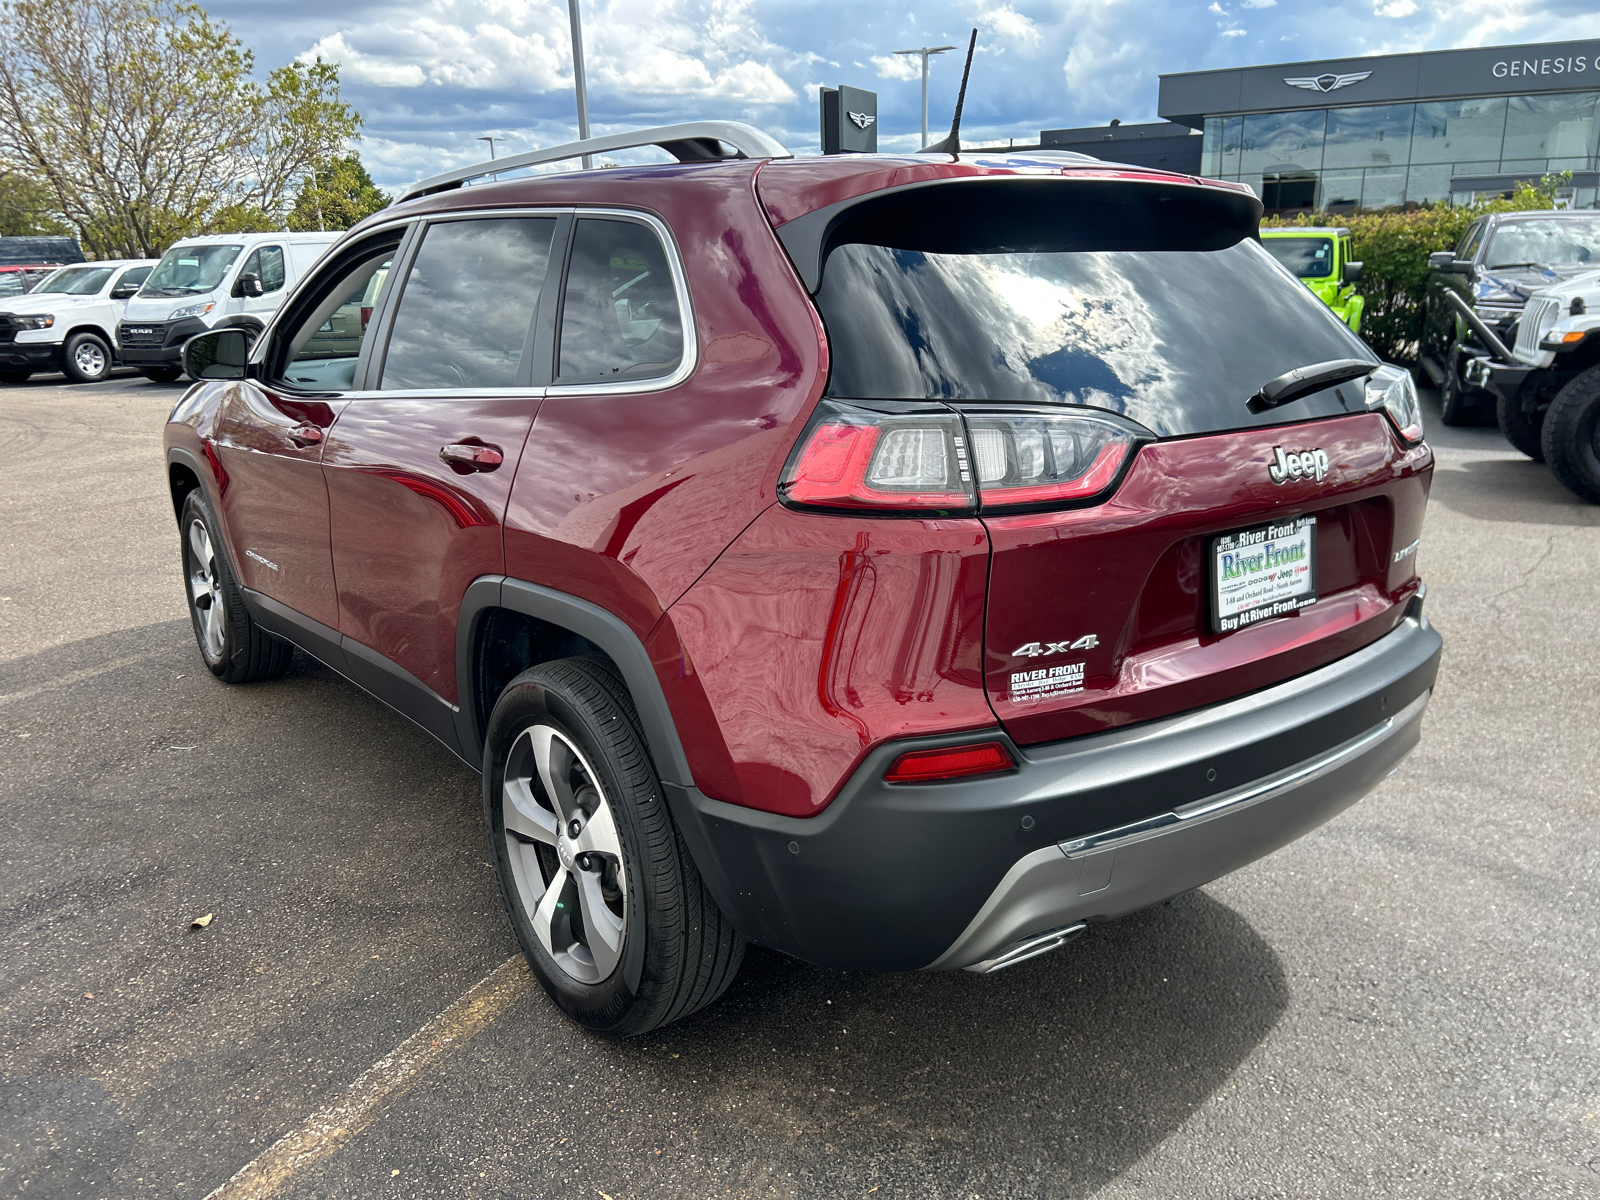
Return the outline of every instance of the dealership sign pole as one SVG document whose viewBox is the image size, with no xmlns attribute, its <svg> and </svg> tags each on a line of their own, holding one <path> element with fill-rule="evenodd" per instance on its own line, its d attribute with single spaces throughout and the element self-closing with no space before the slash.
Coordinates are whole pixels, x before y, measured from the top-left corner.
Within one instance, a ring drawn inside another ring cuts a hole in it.
<svg viewBox="0 0 1600 1200">
<path fill-rule="evenodd" d="M 579 140 L 586 141 L 590 137 L 579 4 L 581 0 L 569 0 L 569 5 Z M 585 153 L 582 157 L 583 169 L 590 169 L 593 164 L 592 156 Z"/>
</svg>

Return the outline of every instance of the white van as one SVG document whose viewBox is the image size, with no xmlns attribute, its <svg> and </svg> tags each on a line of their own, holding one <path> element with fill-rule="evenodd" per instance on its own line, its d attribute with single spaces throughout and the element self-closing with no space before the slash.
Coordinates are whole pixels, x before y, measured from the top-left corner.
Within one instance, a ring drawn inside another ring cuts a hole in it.
<svg viewBox="0 0 1600 1200">
<path fill-rule="evenodd" d="M 115 331 L 129 299 L 136 294 L 155 264 L 155 260 L 104 260 L 61 267 L 50 273 L 30 293 L 0 300 L 0 383 L 21 383 L 36 371 L 62 371 L 73 383 L 99 382 L 109 374 L 114 362 Z"/>
<path fill-rule="evenodd" d="M 242 327 L 252 334 L 261 332 L 291 288 L 341 234 L 333 233 L 262 233 L 195 237 L 179 241 L 169 249 L 124 313 L 117 335 L 119 357 L 157 382 L 173 382 L 181 375 L 181 346 L 193 335 L 218 327 Z"/>
</svg>

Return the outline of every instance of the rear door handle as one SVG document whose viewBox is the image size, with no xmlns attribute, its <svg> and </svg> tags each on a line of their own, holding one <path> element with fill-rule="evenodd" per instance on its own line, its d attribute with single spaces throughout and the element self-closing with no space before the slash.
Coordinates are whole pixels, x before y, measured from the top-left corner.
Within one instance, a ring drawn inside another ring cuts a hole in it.
<svg viewBox="0 0 1600 1200">
<path fill-rule="evenodd" d="M 480 443 L 456 443 L 443 446 L 440 451 L 440 458 L 459 474 L 493 471 L 500 467 L 505 459 L 499 447 Z"/>
<path fill-rule="evenodd" d="M 287 433 L 288 438 L 300 447 L 319 444 L 324 440 L 324 430 L 306 422 L 290 429 Z"/>
</svg>

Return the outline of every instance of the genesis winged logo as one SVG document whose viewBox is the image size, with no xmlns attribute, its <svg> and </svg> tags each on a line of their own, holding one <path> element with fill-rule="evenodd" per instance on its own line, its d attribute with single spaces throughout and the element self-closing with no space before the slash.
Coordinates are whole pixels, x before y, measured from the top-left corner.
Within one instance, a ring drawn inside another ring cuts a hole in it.
<svg viewBox="0 0 1600 1200">
<path fill-rule="evenodd" d="M 846 114 L 852 122 L 860 129 L 864 130 L 874 124 L 877 119 L 875 115 L 858 112 L 850 111 Z"/>
<path fill-rule="evenodd" d="M 1343 88 L 1366 79 L 1371 75 L 1371 71 L 1357 73 L 1341 74 L 1326 73 L 1315 77 L 1285 77 L 1283 81 L 1290 86 L 1316 92 L 1325 93 Z"/>
</svg>

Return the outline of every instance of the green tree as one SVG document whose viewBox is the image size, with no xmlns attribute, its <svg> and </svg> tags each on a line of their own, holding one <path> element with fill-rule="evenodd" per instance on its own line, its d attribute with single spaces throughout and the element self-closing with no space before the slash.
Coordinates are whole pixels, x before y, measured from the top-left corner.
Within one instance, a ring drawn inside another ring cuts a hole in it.
<svg viewBox="0 0 1600 1200">
<path fill-rule="evenodd" d="M 253 55 L 226 26 L 185 0 L 7 0 L 0 4 L 0 154 L 45 187 L 53 209 L 75 230 L 88 251 L 99 256 L 154 256 L 179 236 L 254 225 L 280 228 L 298 182 L 317 166 L 341 154 L 360 128 L 360 116 L 339 99 L 338 66 L 320 61 L 277 67 L 263 84 L 252 79 Z"/>
<path fill-rule="evenodd" d="M 0 170 L 0 236 L 57 235 L 70 235 L 72 231 L 54 216 L 49 191 L 33 179 L 23 174 Z"/>
<path fill-rule="evenodd" d="M 348 229 L 365 217 L 381 210 L 390 203 L 390 196 L 377 188 L 357 154 L 351 154 L 329 162 L 304 179 L 288 217 L 288 228 L 300 231 Z"/>
</svg>

